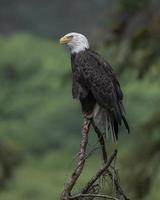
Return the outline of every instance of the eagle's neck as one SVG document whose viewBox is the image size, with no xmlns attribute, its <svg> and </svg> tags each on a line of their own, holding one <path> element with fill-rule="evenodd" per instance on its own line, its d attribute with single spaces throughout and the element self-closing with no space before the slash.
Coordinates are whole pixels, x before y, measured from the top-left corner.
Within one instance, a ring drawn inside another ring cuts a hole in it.
<svg viewBox="0 0 160 200">
<path fill-rule="evenodd" d="M 69 46 L 71 53 L 72 54 L 76 54 L 87 49 L 89 49 L 89 44 L 88 40 L 83 40 L 85 41 L 78 41 L 75 43 L 70 44 Z"/>
<path fill-rule="evenodd" d="M 89 49 L 89 46 L 85 47 L 86 46 L 80 46 L 82 47 L 78 46 L 72 49 L 71 50 L 71 54 L 76 54 L 87 49 Z"/>
</svg>

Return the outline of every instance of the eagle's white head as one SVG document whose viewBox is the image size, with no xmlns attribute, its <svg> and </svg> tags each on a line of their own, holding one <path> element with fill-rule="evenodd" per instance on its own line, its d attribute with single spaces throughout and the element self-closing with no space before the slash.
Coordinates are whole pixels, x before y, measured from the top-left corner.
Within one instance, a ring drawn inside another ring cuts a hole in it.
<svg viewBox="0 0 160 200">
<path fill-rule="evenodd" d="M 71 32 L 73 33 L 69 33 L 65 35 L 61 38 L 60 39 L 60 44 L 66 44 L 69 48 L 72 54 L 73 53 L 77 53 L 84 50 L 89 48 L 89 43 L 87 38 L 83 35 L 79 33 Z"/>
</svg>

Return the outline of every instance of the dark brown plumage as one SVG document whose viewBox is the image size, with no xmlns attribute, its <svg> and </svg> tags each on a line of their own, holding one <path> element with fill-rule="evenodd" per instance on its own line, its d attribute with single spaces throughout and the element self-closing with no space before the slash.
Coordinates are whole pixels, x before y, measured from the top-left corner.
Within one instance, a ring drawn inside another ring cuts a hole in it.
<svg viewBox="0 0 160 200">
<path fill-rule="evenodd" d="M 122 102 L 123 98 L 123 94 L 118 81 L 113 71 L 111 66 L 107 62 L 102 59 L 102 57 L 95 52 L 90 49 L 86 49 L 77 53 L 71 54 L 71 60 L 73 76 L 73 84 L 72 88 L 73 98 L 77 98 L 80 100 L 82 107 L 82 112 L 86 114 L 91 116 L 99 128 L 104 132 L 109 130 L 115 143 L 118 138 L 118 133 L 119 127 L 123 122 L 129 133 L 129 128 L 128 124 L 126 120 L 123 106 Z M 107 127 L 105 126 L 107 122 Z"/>
</svg>

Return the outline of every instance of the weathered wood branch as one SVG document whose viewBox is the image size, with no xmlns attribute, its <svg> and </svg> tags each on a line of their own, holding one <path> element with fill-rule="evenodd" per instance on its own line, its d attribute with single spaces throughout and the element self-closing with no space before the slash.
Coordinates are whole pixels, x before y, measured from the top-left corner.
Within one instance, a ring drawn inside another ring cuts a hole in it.
<svg viewBox="0 0 160 200">
<path fill-rule="evenodd" d="M 114 151 L 112 155 L 108 158 L 107 153 L 104 135 L 103 135 L 91 118 L 90 120 L 85 117 L 84 120 L 82 131 L 82 137 L 80 145 L 80 149 L 79 151 L 77 165 L 71 175 L 65 183 L 63 192 L 60 198 L 60 200 L 80 200 L 83 198 L 92 200 L 97 197 L 105 199 L 116 200 L 129 200 L 122 189 L 120 184 L 118 175 L 116 169 L 112 166 L 112 162 L 115 160 L 117 153 L 117 149 L 115 150 Z M 85 162 L 89 156 L 93 151 L 93 149 L 87 156 L 86 152 L 88 141 L 88 134 L 90 129 L 90 125 L 92 125 L 98 137 L 99 143 L 100 143 L 103 157 L 104 165 L 98 171 L 95 176 L 93 176 L 91 180 L 84 187 L 79 194 L 73 196 L 71 193 L 73 188 L 82 172 L 85 164 Z M 116 190 L 116 197 L 109 196 L 107 195 L 99 194 L 101 187 L 98 181 L 102 177 L 109 177 L 113 183 L 114 187 Z"/>
<path fill-rule="evenodd" d="M 129 200 L 129 199 L 125 194 L 125 193 L 122 188 L 120 184 L 118 175 L 115 169 L 112 166 L 112 168 L 114 172 L 114 173 L 113 175 L 109 168 L 107 169 L 107 173 L 111 180 L 114 181 L 114 186 L 115 184 L 116 193 L 119 195 L 117 196 L 122 196 L 124 200 Z M 99 141 L 101 145 L 102 152 L 104 163 L 108 162 L 107 161 L 108 156 L 107 153 L 105 141 L 104 136 L 92 120 L 91 122 L 94 129 L 98 137 Z"/>
<path fill-rule="evenodd" d="M 77 167 L 75 169 L 72 174 L 66 182 L 64 186 L 64 190 L 62 194 L 60 199 L 63 200 L 69 200 L 70 198 L 70 194 L 73 188 L 73 186 L 74 186 L 82 171 L 85 163 L 86 149 L 88 141 L 88 134 L 90 127 L 91 121 L 86 118 L 84 118 L 84 121 L 82 131 L 82 138 L 80 146 L 80 151 L 79 151 Z"/>
<path fill-rule="evenodd" d="M 91 186 L 93 186 L 94 183 L 105 173 L 106 173 L 107 170 L 110 166 L 112 162 L 117 154 L 117 150 L 115 150 L 109 159 L 106 163 L 97 173 L 86 185 L 82 190 L 81 192 L 82 194 L 86 194 L 89 190 Z"/>
<path fill-rule="evenodd" d="M 101 147 L 103 158 L 105 164 L 107 161 L 107 156 L 108 158 L 107 153 L 106 146 L 104 136 L 105 135 L 101 133 L 101 132 L 95 124 L 93 120 L 91 120 L 91 123 L 94 129 L 94 130 L 96 133 L 98 137 Z"/>
</svg>

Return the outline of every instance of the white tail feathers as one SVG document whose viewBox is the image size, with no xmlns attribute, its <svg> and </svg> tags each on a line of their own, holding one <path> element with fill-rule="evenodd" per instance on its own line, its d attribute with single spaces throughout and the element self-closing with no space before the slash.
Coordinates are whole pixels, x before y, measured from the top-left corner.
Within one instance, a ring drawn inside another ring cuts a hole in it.
<svg viewBox="0 0 160 200">
<path fill-rule="evenodd" d="M 95 124 L 100 131 L 105 135 L 107 140 L 108 140 L 109 136 L 109 132 L 112 138 L 113 143 L 117 143 L 117 136 L 115 132 L 114 126 L 114 122 L 110 115 L 109 114 L 105 109 L 100 106 L 101 105 L 96 104 L 96 105 L 93 112 L 93 119 Z"/>
</svg>

